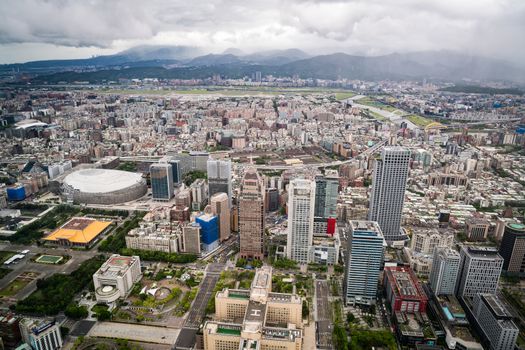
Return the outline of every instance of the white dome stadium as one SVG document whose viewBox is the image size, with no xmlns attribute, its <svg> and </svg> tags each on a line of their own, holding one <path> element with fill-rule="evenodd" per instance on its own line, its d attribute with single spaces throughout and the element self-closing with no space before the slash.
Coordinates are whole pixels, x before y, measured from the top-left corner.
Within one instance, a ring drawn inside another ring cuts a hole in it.
<svg viewBox="0 0 525 350">
<path fill-rule="evenodd" d="M 147 191 L 147 185 L 141 174 L 117 170 L 101 169 L 98 168 L 94 169 L 85 169 L 76 171 L 66 176 L 63 182 L 63 191 L 67 198 L 75 203 L 96 204 L 114 204 L 132 201 L 137 199 L 145 195 Z"/>
</svg>

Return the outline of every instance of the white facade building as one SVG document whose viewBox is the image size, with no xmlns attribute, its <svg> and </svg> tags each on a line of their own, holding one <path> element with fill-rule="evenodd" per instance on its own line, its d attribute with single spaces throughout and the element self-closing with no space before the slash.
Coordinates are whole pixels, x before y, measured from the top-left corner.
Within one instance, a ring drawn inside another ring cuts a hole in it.
<svg viewBox="0 0 525 350">
<path fill-rule="evenodd" d="M 310 263 L 310 254 L 313 238 L 314 208 L 315 206 L 315 182 L 303 179 L 295 179 L 290 182 L 288 193 L 288 216 L 287 239 L 287 257 L 302 264 Z"/>
<path fill-rule="evenodd" d="M 96 299 L 98 302 L 111 303 L 121 297 L 125 297 L 131 290 L 134 284 L 141 279 L 142 275 L 141 270 L 140 258 L 137 256 L 122 256 L 114 254 L 97 270 L 93 276 Z"/>
<path fill-rule="evenodd" d="M 480 246 L 462 246 L 460 253 L 461 258 L 459 272 L 456 287 L 456 295 L 459 297 L 473 297 L 479 293 L 485 293 L 492 294 L 496 293 L 504 260 L 498 253 L 496 248 Z"/>
<path fill-rule="evenodd" d="M 127 248 L 142 250 L 159 251 L 169 253 L 178 253 L 179 242 L 181 239 L 181 232 L 174 232 L 158 230 L 156 224 L 151 223 L 149 224 L 143 224 L 138 228 L 130 230 L 125 238 Z"/>
<path fill-rule="evenodd" d="M 432 266 L 429 279 L 430 285 L 436 295 L 447 295 L 454 294 L 455 287 L 459 270 L 460 262 L 460 254 L 451 248 L 447 247 L 439 247 L 434 250 Z"/>
<path fill-rule="evenodd" d="M 513 350 L 515 346 L 519 331 L 518 327 L 514 324 L 512 316 L 501 302 L 496 295 L 488 294 L 478 294 L 474 297 L 473 306 L 473 314 L 486 339 L 490 342 L 489 350 Z"/>
</svg>

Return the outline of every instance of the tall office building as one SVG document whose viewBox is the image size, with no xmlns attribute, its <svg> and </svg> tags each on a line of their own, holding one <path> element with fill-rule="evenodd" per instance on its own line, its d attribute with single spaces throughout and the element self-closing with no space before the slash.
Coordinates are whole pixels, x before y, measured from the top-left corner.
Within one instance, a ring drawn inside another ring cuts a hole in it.
<svg viewBox="0 0 525 350">
<path fill-rule="evenodd" d="M 499 254 L 504 258 L 503 270 L 508 273 L 521 276 L 525 275 L 525 225 L 517 223 L 510 223 L 505 226 L 503 236 L 500 247 Z"/>
<path fill-rule="evenodd" d="M 448 247 L 438 247 L 434 249 L 432 267 L 429 278 L 430 285 L 433 291 L 437 295 L 450 295 L 454 294 L 455 287 L 459 270 L 460 262 L 460 254 L 455 250 Z"/>
<path fill-rule="evenodd" d="M 231 207 L 232 194 L 231 173 L 231 160 L 224 160 L 208 159 L 207 163 L 208 185 L 208 194 L 210 198 L 215 194 L 222 192 L 227 194 L 229 202 L 229 207 Z"/>
<path fill-rule="evenodd" d="M 33 350 L 51 350 L 60 349 L 63 343 L 59 325 L 55 319 L 47 319 L 23 318 L 19 324 L 22 339 L 26 344 L 30 345 Z"/>
<path fill-rule="evenodd" d="M 315 182 L 303 179 L 294 179 L 289 183 L 288 198 L 287 257 L 302 264 L 309 263 L 309 252 L 312 245 L 313 239 L 314 211 L 315 203 Z"/>
<path fill-rule="evenodd" d="M 174 156 L 169 156 L 169 155 L 164 157 L 159 160 L 159 163 L 166 163 L 170 165 L 171 167 L 172 176 L 174 185 L 178 185 L 181 181 L 182 177 L 182 171 L 181 160 L 178 159 Z"/>
<path fill-rule="evenodd" d="M 376 303 L 377 290 L 384 251 L 384 246 L 386 246 L 382 232 L 377 222 L 365 221 L 350 221 L 350 228 L 351 231 L 348 240 L 348 247 L 346 256 L 344 293 L 347 305 L 356 303 L 372 305 Z"/>
<path fill-rule="evenodd" d="M 488 349 L 493 350 L 514 350 L 517 338 L 519 334 L 519 330 L 513 321 L 513 317 L 499 299 L 496 295 L 488 294 L 476 294 L 473 301 L 473 308 L 472 313 L 481 331 Z"/>
<path fill-rule="evenodd" d="M 226 193 L 215 193 L 210 199 L 210 204 L 212 213 L 218 217 L 219 231 L 219 238 L 220 242 L 221 242 L 229 238 L 231 233 L 230 222 L 231 218 L 229 206 L 228 197 Z"/>
<path fill-rule="evenodd" d="M 253 168 L 248 168 L 245 173 L 242 181 L 239 199 L 239 224 L 240 246 L 240 253 L 241 257 L 262 259 L 264 255 L 264 242 L 265 220 L 264 212 L 265 208 L 265 191 L 263 183 L 257 171 Z"/>
<path fill-rule="evenodd" d="M 179 160 L 174 159 L 170 159 L 169 162 L 169 163 L 172 167 L 172 175 L 174 184 L 180 184 L 180 183 L 182 179 L 181 165 Z"/>
<path fill-rule="evenodd" d="M 485 293 L 494 294 L 496 293 L 503 264 L 503 259 L 495 248 L 482 246 L 473 246 L 463 245 L 460 251 L 460 265 L 456 287 L 456 295 L 459 297 L 473 297 L 479 293 Z"/>
<path fill-rule="evenodd" d="M 173 174 L 171 165 L 166 163 L 155 163 L 150 166 L 150 174 L 152 193 L 152 199 L 160 201 L 169 201 L 172 197 L 174 193 Z"/>
<path fill-rule="evenodd" d="M 316 176 L 315 181 L 316 188 L 315 193 L 315 209 L 314 213 L 315 217 L 330 218 L 336 217 L 337 213 L 336 209 L 337 205 L 338 190 L 339 184 L 339 179 L 337 174 L 328 174 L 324 176 Z"/>
<path fill-rule="evenodd" d="M 409 167 L 410 155 L 410 150 L 402 147 L 385 147 L 382 152 L 380 159 L 376 160 L 374 169 L 368 219 L 371 221 L 377 221 L 382 229 L 385 239 L 389 245 L 395 245 L 400 242 L 406 240 L 406 235 L 401 230 L 401 218 L 404 202 L 404 198 Z"/>
</svg>

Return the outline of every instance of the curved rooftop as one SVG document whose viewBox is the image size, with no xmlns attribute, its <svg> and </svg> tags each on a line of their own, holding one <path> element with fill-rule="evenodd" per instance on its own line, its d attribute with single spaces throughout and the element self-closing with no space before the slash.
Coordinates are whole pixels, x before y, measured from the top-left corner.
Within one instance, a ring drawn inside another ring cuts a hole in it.
<svg viewBox="0 0 525 350">
<path fill-rule="evenodd" d="M 142 183 L 142 178 L 141 174 L 117 170 L 103 169 L 84 169 L 73 172 L 65 177 L 64 182 L 75 189 L 85 193 L 104 193 L 122 190 Z"/>
</svg>

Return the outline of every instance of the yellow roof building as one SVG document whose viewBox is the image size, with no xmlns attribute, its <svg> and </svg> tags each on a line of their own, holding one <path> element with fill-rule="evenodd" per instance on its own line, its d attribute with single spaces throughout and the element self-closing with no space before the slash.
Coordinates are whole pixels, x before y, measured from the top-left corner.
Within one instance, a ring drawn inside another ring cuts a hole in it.
<svg viewBox="0 0 525 350">
<path fill-rule="evenodd" d="M 86 245 L 90 243 L 108 227 L 113 223 L 110 221 L 99 221 L 91 218 L 79 217 L 75 217 L 70 220 L 61 227 L 44 238 L 44 240 L 57 242 L 61 244 L 67 244 L 68 241 L 70 245 Z"/>
</svg>

